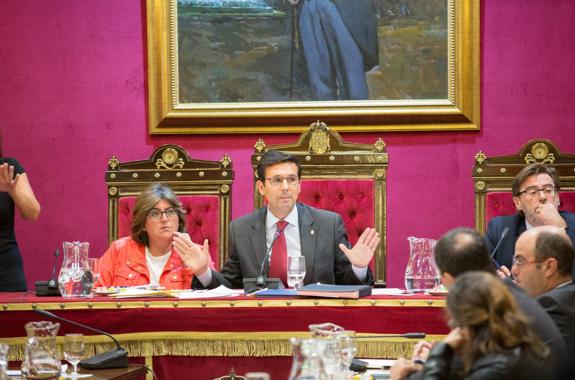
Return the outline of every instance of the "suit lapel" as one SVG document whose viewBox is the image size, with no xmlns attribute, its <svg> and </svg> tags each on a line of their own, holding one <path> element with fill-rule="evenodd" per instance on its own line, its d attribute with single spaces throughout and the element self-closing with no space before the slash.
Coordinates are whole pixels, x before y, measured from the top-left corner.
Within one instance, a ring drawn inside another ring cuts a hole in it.
<svg viewBox="0 0 575 380">
<path fill-rule="evenodd" d="M 314 221 L 306 207 L 298 203 L 297 205 L 298 209 L 298 217 L 301 249 L 301 253 L 306 259 L 306 275 L 303 283 L 309 282 L 309 278 L 313 278 L 313 271 L 314 267 L 316 250 L 317 232 L 314 223 Z"/>
<path fill-rule="evenodd" d="M 257 265 L 261 265 L 264 258 L 267 250 L 266 237 L 266 225 L 265 225 L 267 210 L 266 208 L 261 208 L 258 212 L 252 226 L 250 233 L 250 239 L 255 256 Z"/>
</svg>

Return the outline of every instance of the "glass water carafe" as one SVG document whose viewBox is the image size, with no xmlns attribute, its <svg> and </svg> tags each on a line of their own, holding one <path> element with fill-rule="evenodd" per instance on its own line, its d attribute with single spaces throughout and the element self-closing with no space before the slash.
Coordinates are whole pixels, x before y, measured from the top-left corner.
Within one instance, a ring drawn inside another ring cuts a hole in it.
<svg viewBox="0 0 575 380">
<path fill-rule="evenodd" d="M 60 325 L 59 323 L 54 323 L 46 321 L 40 321 L 38 322 L 30 322 L 25 325 L 27 336 L 27 340 L 24 353 L 24 357 L 21 367 L 23 377 L 27 379 L 58 379 L 61 372 L 61 364 L 56 346 L 56 338 Z"/>
<path fill-rule="evenodd" d="M 88 268 L 88 258 L 89 242 L 63 242 L 63 248 L 64 256 L 62 265 L 58 279 L 58 283 L 61 294 L 64 298 L 83 297 L 92 297 L 93 277 Z"/>
<path fill-rule="evenodd" d="M 410 248 L 410 254 L 408 263 L 405 272 L 405 288 L 410 293 L 424 292 L 430 290 L 439 285 L 440 281 L 440 273 L 436 266 L 434 258 L 434 248 L 437 240 L 425 238 L 408 237 Z"/>
</svg>

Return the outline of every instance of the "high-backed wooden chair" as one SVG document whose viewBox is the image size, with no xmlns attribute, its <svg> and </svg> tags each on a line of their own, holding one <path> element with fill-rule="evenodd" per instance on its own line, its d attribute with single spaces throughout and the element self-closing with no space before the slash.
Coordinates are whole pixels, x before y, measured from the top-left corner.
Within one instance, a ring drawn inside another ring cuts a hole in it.
<svg viewBox="0 0 575 380">
<path fill-rule="evenodd" d="M 302 163 L 302 187 L 298 200 L 313 207 L 338 212 L 342 216 L 350 241 L 353 245 L 366 227 L 375 227 L 380 234 L 381 242 L 371 265 L 377 284 L 383 285 L 385 281 L 386 261 L 386 180 L 388 161 L 385 144 L 380 137 L 373 145 L 344 142 L 338 133 L 319 121 L 312 124 L 308 130 L 302 134 L 297 142 L 292 143 L 267 146 L 261 138 L 255 145 L 255 150 L 251 161 L 254 172 L 263 154 L 268 150 L 279 150 L 294 155 Z M 264 206 L 264 200 L 256 188 L 256 176 L 254 176 L 254 204 L 256 208 Z"/>
<path fill-rule="evenodd" d="M 575 155 L 561 153 L 558 148 L 553 142 L 543 139 L 536 139 L 526 143 L 517 154 L 505 156 L 488 157 L 484 152 L 480 151 L 475 156 L 475 165 L 473 171 L 473 176 L 475 191 L 475 224 L 478 231 L 484 233 L 490 219 L 496 216 L 514 214 L 516 210 L 512 199 L 511 186 L 514 177 L 525 165 L 533 163 L 542 163 L 555 168 L 560 176 L 561 188 L 559 195 L 561 204 L 559 209 L 575 211 Z"/>
<path fill-rule="evenodd" d="M 121 163 L 115 155 L 108 162 L 108 170 L 105 175 L 108 188 L 108 207 L 109 221 L 108 236 L 109 242 L 130 234 L 133 207 L 138 194 L 149 185 L 157 182 L 170 186 L 178 197 L 187 215 L 187 229 L 193 241 L 201 244 L 207 238 L 210 245 L 210 253 L 215 265 L 218 270 L 225 258 L 230 217 L 230 193 L 234 174 L 229 156 L 224 155 L 220 161 L 193 160 L 182 147 L 175 145 L 164 145 L 155 150 L 149 159 Z"/>
</svg>

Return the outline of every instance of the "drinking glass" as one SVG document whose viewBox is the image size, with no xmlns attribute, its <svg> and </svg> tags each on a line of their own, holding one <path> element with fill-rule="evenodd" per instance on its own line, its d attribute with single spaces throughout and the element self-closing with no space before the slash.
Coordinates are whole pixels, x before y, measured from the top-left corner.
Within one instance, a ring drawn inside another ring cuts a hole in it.
<svg viewBox="0 0 575 380">
<path fill-rule="evenodd" d="M 89 270 L 92 274 L 94 283 L 97 283 L 99 279 L 100 275 L 100 266 L 99 259 L 95 258 L 88 258 L 88 268 Z"/>
<path fill-rule="evenodd" d="M 73 367 L 73 372 L 62 377 L 76 379 L 85 377 L 89 377 L 92 375 L 80 374 L 77 371 L 77 366 L 79 362 L 83 359 L 84 355 L 85 348 L 84 343 L 84 338 L 83 334 L 66 334 L 64 338 L 64 354 L 65 360 L 69 362 Z"/>
<path fill-rule="evenodd" d="M 355 356 L 357 348 L 354 333 L 353 331 L 341 331 L 337 336 L 338 341 L 341 354 L 341 364 L 345 371 L 349 371 L 349 369 Z"/>
<path fill-rule="evenodd" d="M 3 380 L 8 379 L 7 370 L 8 358 L 8 354 L 9 346 L 6 344 L 0 342 L 0 380 Z"/>
<path fill-rule="evenodd" d="M 288 256 L 288 268 L 287 272 L 288 278 L 288 287 L 298 289 L 302 286 L 306 271 L 305 258 L 304 256 Z"/>
</svg>

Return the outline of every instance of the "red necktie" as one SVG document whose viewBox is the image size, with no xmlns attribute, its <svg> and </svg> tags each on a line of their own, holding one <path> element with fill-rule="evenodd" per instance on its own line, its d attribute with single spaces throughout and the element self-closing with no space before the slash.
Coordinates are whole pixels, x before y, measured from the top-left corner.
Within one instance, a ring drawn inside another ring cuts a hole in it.
<svg viewBox="0 0 575 380">
<path fill-rule="evenodd" d="M 288 223 L 288 222 L 281 220 L 276 223 L 276 235 L 278 232 L 277 238 L 273 244 L 269 276 L 271 278 L 279 278 L 283 282 L 284 286 L 287 284 L 287 245 L 284 233 L 283 231 Z"/>
</svg>

